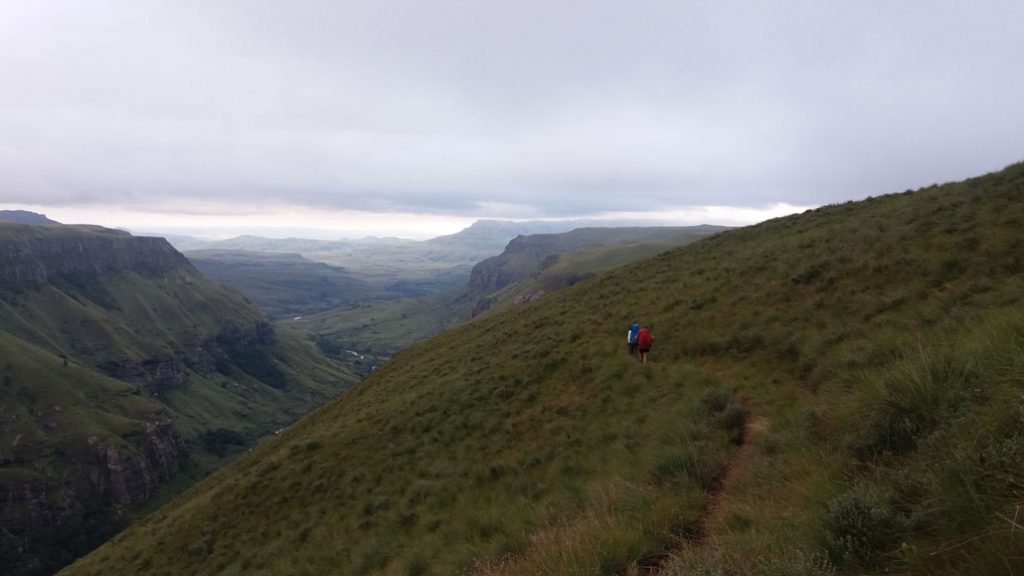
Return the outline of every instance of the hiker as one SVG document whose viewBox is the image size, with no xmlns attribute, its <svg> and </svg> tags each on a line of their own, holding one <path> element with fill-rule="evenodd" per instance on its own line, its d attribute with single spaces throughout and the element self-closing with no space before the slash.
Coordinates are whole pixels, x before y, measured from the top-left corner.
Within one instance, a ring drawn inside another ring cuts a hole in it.
<svg viewBox="0 0 1024 576">
<path fill-rule="evenodd" d="M 634 321 L 630 326 L 627 332 L 627 341 L 629 352 L 632 355 L 637 352 L 637 336 L 640 329 L 640 326 L 638 322 Z"/>
<path fill-rule="evenodd" d="M 654 339 L 648 327 L 645 326 L 639 329 L 637 336 L 637 345 L 640 356 L 640 359 L 643 364 L 647 364 L 648 355 Z"/>
</svg>

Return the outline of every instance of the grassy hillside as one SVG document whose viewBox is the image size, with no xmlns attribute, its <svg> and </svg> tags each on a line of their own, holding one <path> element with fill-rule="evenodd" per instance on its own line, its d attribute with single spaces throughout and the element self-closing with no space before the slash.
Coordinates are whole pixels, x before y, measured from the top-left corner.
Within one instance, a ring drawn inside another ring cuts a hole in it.
<svg viewBox="0 0 1024 576">
<path fill-rule="evenodd" d="M 233 290 L 206 280 L 167 244 L 157 239 L 135 239 L 125 233 L 90 227 L 53 227 L 6 225 L 0 227 L 0 386 L 0 488 L 5 504 L 0 513 L 0 572 L 11 574 L 52 573 L 120 529 L 140 506 L 164 499 L 245 449 L 254 440 L 284 426 L 334 396 L 357 379 L 351 373 L 323 356 L 305 336 L 284 328 L 273 330 L 259 311 Z M 95 238 L 116 238 L 117 251 L 96 253 Z M 145 270 L 136 269 L 137 243 L 147 248 Z"/>
<path fill-rule="evenodd" d="M 965 182 L 825 208 L 722 234 L 592 278 L 531 304 L 478 319 L 409 349 L 342 397 L 289 428 L 67 570 L 66 574 L 638 574 L 813 575 L 836 574 L 1012 574 L 1024 571 L 1019 509 L 1024 496 L 1024 309 L 1024 164 Z M 651 364 L 640 366 L 624 350 L 622 333 L 633 318 L 651 326 L 656 339 Z"/>
</svg>

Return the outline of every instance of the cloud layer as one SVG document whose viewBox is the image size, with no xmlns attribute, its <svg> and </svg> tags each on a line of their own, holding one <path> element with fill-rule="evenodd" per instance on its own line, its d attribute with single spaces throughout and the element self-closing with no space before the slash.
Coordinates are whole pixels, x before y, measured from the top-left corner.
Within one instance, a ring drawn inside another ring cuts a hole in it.
<svg viewBox="0 0 1024 576">
<path fill-rule="evenodd" d="M 0 2 L 0 203 L 135 207 L 170 213 L 264 213 L 284 207 L 498 217 L 563 217 L 701 206 L 817 205 L 975 175 L 1024 158 L 1024 80 L 1017 58 L 1024 53 L 1024 5 L 1015 1 L 784 2 L 460 0 L 272 1 L 78 2 Z"/>
</svg>

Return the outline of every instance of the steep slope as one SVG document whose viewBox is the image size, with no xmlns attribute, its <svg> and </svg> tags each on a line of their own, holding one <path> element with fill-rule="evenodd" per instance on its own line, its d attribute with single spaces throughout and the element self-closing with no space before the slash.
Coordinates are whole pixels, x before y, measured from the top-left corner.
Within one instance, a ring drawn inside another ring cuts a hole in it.
<svg viewBox="0 0 1024 576">
<path fill-rule="evenodd" d="M 95 227 L 0 224 L 0 497 L 4 503 L 0 513 L 0 567 L 9 574 L 49 573 L 101 542 L 126 521 L 132 510 L 156 497 L 163 485 L 207 472 L 254 439 L 288 423 L 334 395 L 356 379 L 320 355 L 310 343 L 288 331 L 274 330 L 255 308 L 234 291 L 207 281 L 163 239 L 133 237 L 126 233 Z"/>
<path fill-rule="evenodd" d="M 588 280 L 533 303 L 484 317 L 414 346 L 338 399 L 193 488 L 187 494 L 73 566 L 65 573 L 214 574 L 638 574 L 651 570 L 664 574 L 1012 574 L 1023 570 L 1017 509 L 1024 495 L 1024 423 L 1020 401 L 1024 383 L 1024 164 L 955 184 L 825 208 L 722 234 Z M 634 317 L 652 326 L 656 338 L 651 365 L 639 366 L 624 350 L 621 333 Z"/>
</svg>

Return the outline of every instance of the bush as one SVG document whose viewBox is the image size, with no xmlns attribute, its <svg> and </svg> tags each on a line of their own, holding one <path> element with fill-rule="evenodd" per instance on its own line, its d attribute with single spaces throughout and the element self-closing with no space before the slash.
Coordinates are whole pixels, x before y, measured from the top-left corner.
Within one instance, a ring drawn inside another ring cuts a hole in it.
<svg viewBox="0 0 1024 576">
<path fill-rule="evenodd" d="M 722 428 L 733 431 L 741 440 L 744 429 L 750 415 L 750 411 L 741 403 L 737 401 L 731 401 L 717 418 L 716 423 Z"/>
<path fill-rule="evenodd" d="M 732 398 L 731 394 L 725 390 L 717 387 L 708 390 L 700 401 L 709 414 L 717 414 L 722 412 L 729 403 Z"/>
<path fill-rule="evenodd" d="M 886 554 L 896 549 L 901 530 L 900 521 L 876 495 L 864 488 L 856 488 L 829 501 L 826 507 L 825 522 L 827 545 L 833 560 L 841 564 L 858 566 L 864 568 L 874 568 L 882 565 Z"/>
<path fill-rule="evenodd" d="M 199 439 L 204 449 L 209 452 L 219 457 L 225 456 L 231 450 L 231 446 L 238 448 L 244 447 L 247 443 L 246 439 L 243 435 L 236 431 L 224 428 L 219 428 L 201 433 Z"/>
</svg>

